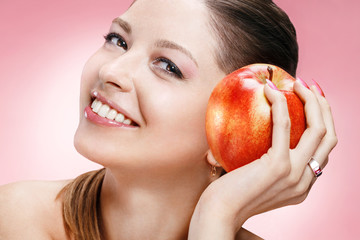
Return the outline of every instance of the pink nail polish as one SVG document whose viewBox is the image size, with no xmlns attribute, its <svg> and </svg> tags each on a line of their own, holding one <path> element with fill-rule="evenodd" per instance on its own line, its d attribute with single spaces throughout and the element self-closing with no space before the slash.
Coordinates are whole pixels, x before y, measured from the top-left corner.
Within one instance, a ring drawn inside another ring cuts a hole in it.
<svg viewBox="0 0 360 240">
<path fill-rule="evenodd" d="M 321 95 L 324 97 L 325 97 L 324 93 L 318 83 L 313 79 L 312 78 L 312 82 L 313 84 Z"/>
<path fill-rule="evenodd" d="M 301 79 L 302 78 L 297 77 L 296 80 L 298 81 L 304 86 L 309 89 L 310 89 L 306 82 Z"/>
<path fill-rule="evenodd" d="M 266 80 L 267 84 L 273 89 L 279 91 L 279 90 L 274 83 L 267 79 Z"/>
</svg>

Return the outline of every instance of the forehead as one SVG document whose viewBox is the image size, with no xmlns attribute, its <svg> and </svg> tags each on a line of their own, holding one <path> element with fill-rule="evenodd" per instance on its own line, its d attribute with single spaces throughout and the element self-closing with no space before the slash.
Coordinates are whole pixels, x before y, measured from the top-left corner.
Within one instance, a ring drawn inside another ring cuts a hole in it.
<svg viewBox="0 0 360 240">
<path fill-rule="evenodd" d="M 213 52 L 215 45 L 215 40 L 210 25 L 208 9 L 201 0 L 136 0 L 130 8 L 120 17 L 130 24 L 133 37 L 139 37 L 139 40 L 146 40 L 147 45 L 153 43 L 160 39 L 172 41 L 182 46 L 190 51 L 200 63 L 202 58 L 207 61 L 214 56 Z"/>
<path fill-rule="evenodd" d="M 149 21 L 168 19 L 169 21 L 164 22 L 160 25 L 165 25 L 170 26 L 174 23 L 183 22 L 184 24 L 193 23 L 187 27 L 196 26 L 204 26 L 208 20 L 208 11 L 205 5 L 202 0 L 135 0 L 131 6 L 125 14 L 125 16 L 130 15 L 134 15 L 138 18 L 145 19 Z"/>
</svg>

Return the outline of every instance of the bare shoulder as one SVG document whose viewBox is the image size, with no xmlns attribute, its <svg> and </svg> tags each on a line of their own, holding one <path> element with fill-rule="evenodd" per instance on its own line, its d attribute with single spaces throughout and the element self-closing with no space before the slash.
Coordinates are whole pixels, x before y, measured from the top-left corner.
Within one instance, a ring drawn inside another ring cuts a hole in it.
<svg viewBox="0 0 360 240">
<path fill-rule="evenodd" d="M 0 187 L 0 239 L 40 239 L 66 239 L 66 235 L 64 230 L 62 217 L 61 202 L 56 199 L 58 192 L 64 187 L 68 181 L 28 181 L 24 182 L 12 183 Z"/>
</svg>

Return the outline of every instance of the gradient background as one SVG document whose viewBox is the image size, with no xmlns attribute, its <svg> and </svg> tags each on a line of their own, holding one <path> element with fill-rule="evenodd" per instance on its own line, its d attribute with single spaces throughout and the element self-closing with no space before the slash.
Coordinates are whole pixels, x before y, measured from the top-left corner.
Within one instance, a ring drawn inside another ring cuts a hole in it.
<svg viewBox="0 0 360 240">
<path fill-rule="evenodd" d="M 73 147 L 72 142 L 78 119 L 78 105 L 79 83 L 82 68 L 86 60 L 103 42 L 103 36 L 107 31 L 112 19 L 120 14 L 129 6 L 130 0 L 104 1 L 85 0 L 75 1 L 60 1 L 34 0 L 30 1 L 8 0 L 1 0 L 0 5 L 0 130 L 0 184 L 21 180 L 36 179 L 49 180 L 73 178 L 83 172 L 100 167 L 78 155 Z M 300 48 L 300 58 L 298 75 L 309 82 L 312 77 L 319 82 L 332 106 L 339 140 L 339 144 L 331 154 L 330 161 L 323 175 L 314 186 L 307 200 L 300 205 L 287 207 L 254 217 L 244 225 L 266 239 L 356 239 L 360 234 L 360 201 L 359 154 L 360 114 L 359 99 L 360 81 L 359 77 L 360 51 L 360 2 L 356 0 L 305 0 L 301 1 L 285 0 L 275 0 L 289 15 L 297 29 Z"/>
</svg>

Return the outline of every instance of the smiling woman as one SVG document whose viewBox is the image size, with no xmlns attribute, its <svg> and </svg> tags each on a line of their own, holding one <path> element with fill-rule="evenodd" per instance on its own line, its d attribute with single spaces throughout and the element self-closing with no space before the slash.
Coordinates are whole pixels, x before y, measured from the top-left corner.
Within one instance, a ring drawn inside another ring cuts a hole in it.
<svg viewBox="0 0 360 240">
<path fill-rule="evenodd" d="M 103 165 L 103 169 L 84 174 L 73 180 L 56 182 L 11 184 L 0 188 L 0 238 L 11 239 L 22 239 L 30 234 L 37 239 L 232 239 L 257 239 L 258 237 L 242 228 L 243 223 L 252 216 L 282 206 L 299 203 L 305 199 L 315 179 L 307 163 L 312 156 L 325 168 L 329 152 L 337 144 L 331 115 L 326 101 L 313 86 L 310 90 L 299 81 L 294 86 L 295 91 L 305 104 L 308 126 L 297 148 L 290 150 L 287 144 L 289 137 L 289 119 L 286 102 L 282 94 L 268 86 L 264 88 L 266 97 L 272 105 L 274 125 L 272 148 L 257 161 L 221 176 L 221 166 L 212 155 L 207 143 L 204 124 L 207 103 L 212 90 L 220 79 L 230 72 L 246 64 L 257 62 L 265 62 L 280 66 L 292 74 L 296 73 L 298 50 L 295 31 L 287 15 L 271 1 L 216 0 L 136 0 L 124 14 L 113 20 L 103 45 L 87 62 L 83 70 L 80 93 L 80 120 L 75 136 L 74 144 L 78 152 L 90 160 Z M 21 229 L 21 224 L 36 220 L 37 226 Z"/>
</svg>

